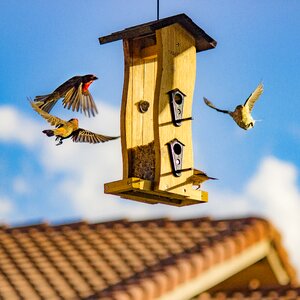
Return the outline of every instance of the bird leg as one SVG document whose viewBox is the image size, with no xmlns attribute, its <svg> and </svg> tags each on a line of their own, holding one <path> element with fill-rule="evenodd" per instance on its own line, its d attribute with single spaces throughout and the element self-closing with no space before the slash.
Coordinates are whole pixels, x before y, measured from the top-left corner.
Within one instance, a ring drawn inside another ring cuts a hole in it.
<svg viewBox="0 0 300 300">
<path fill-rule="evenodd" d="M 57 146 L 62 144 L 63 143 L 62 138 L 63 137 L 57 136 L 55 140 L 56 141 L 60 141 L 55 145 Z"/>
</svg>

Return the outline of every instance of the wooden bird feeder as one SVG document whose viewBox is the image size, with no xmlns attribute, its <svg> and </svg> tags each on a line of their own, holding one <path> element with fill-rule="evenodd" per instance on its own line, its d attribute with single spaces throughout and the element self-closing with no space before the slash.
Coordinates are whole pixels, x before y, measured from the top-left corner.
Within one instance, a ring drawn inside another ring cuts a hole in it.
<svg viewBox="0 0 300 300">
<path fill-rule="evenodd" d="M 123 198 L 155 204 L 160 203 L 178 206 L 184 206 L 208 201 L 208 192 L 194 189 L 190 179 L 193 175 L 192 118 L 192 105 L 196 71 L 196 53 L 216 47 L 216 42 L 184 14 L 178 15 L 136 26 L 99 38 L 100 44 L 103 44 L 123 39 L 125 69 L 121 113 L 121 138 L 123 162 L 123 179 L 115 182 L 106 183 L 104 187 L 105 193 L 118 195 Z"/>
</svg>

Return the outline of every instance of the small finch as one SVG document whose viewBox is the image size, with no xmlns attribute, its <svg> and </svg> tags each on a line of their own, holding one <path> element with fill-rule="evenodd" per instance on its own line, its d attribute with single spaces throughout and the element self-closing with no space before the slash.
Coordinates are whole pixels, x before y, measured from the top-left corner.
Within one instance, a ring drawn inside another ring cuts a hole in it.
<svg viewBox="0 0 300 300">
<path fill-rule="evenodd" d="M 201 184 L 207 180 L 211 179 L 212 180 L 217 180 L 217 178 L 211 177 L 209 176 L 204 172 L 200 170 L 194 169 L 193 171 L 193 175 L 189 177 L 189 180 L 194 184 L 192 185 L 198 186 L 197 189 L 198 190 L 201 186 Z"/>
<path fill-rule="evenodd" d="M 98 79 L 95 75 L 90 74 L 82 76 L 75 76 L 71 78 L 65 82 L 56 89 L 50 94 L 46 95 L 36 96 L 34 99 L 36 105 L 44 111 L 49 113 L 53 107 L 60 98 L 63 98 L 63 101 L 62 101 L 64 108 L 70 109 L 70 108 L 74 111 L 83 111 L 85 115 L 88 114 L 88 116 L 95 116 L 96 113 L 98 113 L 96 105 L 91 94 L 88 89 L 94 80 Z"/>
<path fill-rule="evenodd" d="M 73 142 L 77 142 L 96 143 L 106 142 L 110 140 L 116 139 L 119 137 L 114 137 L 97 134 L 87 130 L 78 127 L 78 119 L 74 118 L 70 119 L 69 121 L 65 121 L 46 112 L 41 109 L 32 101 L 30 101 L 32 108 L 38 113 L 47 121 L 53 126 L 55 126 L 55 129 L 49 129 L 41 131 L 46 134 L 48 137 L 55 136 L 58 143 L 57 145 L 61 145 L 64 139 L 72 138 Z"/>
<path fill-rule="evenodd" d="M 238 105 L 232 113 L 232 111 L 217 109 L 208 99 L 204 97 L 204 102 L 210 107 L 220 112 L 225 113 L 230 115 L 239 127 L 246 130 L 253 128 L 255 124 L 255 120 L 251 117 L 251 112 L 255 103 L 263 92 L 263 85 L 261 82 L 257 87 L 250 95 L 243 105 Z"/>
</svg>

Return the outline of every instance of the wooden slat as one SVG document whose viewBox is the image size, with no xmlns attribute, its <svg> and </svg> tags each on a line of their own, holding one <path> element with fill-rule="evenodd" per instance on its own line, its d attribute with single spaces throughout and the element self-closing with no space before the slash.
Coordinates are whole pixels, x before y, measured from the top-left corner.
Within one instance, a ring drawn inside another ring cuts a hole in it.
<svg viewBox="0 0 300 300">
<path fill-rule="evenodd" d="M 115 194 L 123 193 L 127 191 L 136 190 L 134 189 L 139 190 L 150 191 L 151 189 L 151 185 L 152 185 L 151 181 L 145 180 L 138 178 L 132 177 L 134 178 L 130 178 L 112 182 L 110 183 L 105 184 L 105 193 L 117 193 Z"/>
<path fill-rule="evenodd" d="M 131 49 L 130 43 L 132 42 L 126 39 L 123 40 L 124 60 L 124 78 L 123 89 L 121 109 L 120 120 L 121 143 L 122 149 L 123 173 L 123 179 L 128 178 L 129 162 L 128 152 L 127 148 L 127 144 L 131 144 L 131 131 L 127 130 L 128 126 L 128 122 L 132 121 L 127 118 L 127 112 L 130 117 L 132 115 L 128 111 L 127 102 L 129 91 L 130 69 L 131 64 L 132 66 L 132 57 L 130 53 Z"/>
<path fill-rule="evenodd" d="M 138 105 L 139 101 L 144 99 L 145 75 L 143 62 L 140 56 L 140 40 L 133 40 L 132 49 L 132 64 L 130 67 L 130 80 L 129 84 L 127 101 L 128 113 L 130 110 L 131 116 L 127 113 L 128 122 L 127 125 L 127 130 L 131 130 L 131 144 L 127 143 L 127 148 L 133 148 L 137 146 L 143 145 L 142 138 L 144 128 L 143 127 L 143 114 L 139 112 Z"/>
<path fill-rule="evenodd" d="M 155 107 L 156 109 L 154 119 L 156 160 L 160 162 L 155 174 L 156 189 L 163 191 L 165 190 L 187 196 L 192 190 L 192 185 L 188 182 L 188 178 L 192 175 L 193 161 L 192 134 L 191 126 L 192 120 L 182 122 L 181 126 L 177 127 L 171 123 L 172 117 L 170 107 L 170 100 L 168 92 L 177 88 L 186 95 L 184 101 L 183 114 L 183 118 L 191 118 L 194 85 L 196 72 L 196 59 L 195 42 L 192 36 L 187 32 L 178 24 L 175 24 L 157 31 L 158 57 L 158 66 L 157 93 L 155 99 Z M 172 167 L 167 143 L 176 138 L 185 145 L 183 152 L 183 163 L 182 168 L 188 170 L 179 177 L 175 177 L 172 173 Z M 194 196 L 197 193 L 193 191 Z"/>
<path fill-rule="evenodd" d="M 124 40 L 125 70 L 121 114 L 121 133 L 123 164 L 123 179 L 125 179 L 132 176 L 134 172 L 132 171 L 133 165 L 133 157 L 134 153 L 130 150 L 141 146 L 145 146 L 152 142 L 154 138 L 153 129 L 153 116 L 154 94 L 156 79 L 156 66 L 157 62 L 156 58 L 148 59 L 144 59 L 141 49 L 145 49 L 141 43 L 141 40 Z M 149 102 L 149 109 L 144 113 L 139 112 L 138 103 L 142 100 Z M 155 47 L 150 46 L 152 52 L 155 51 Z"/>
<path fill-rule="evenodd" d="M 144 64 L 143 63 L 144 76 L 143 91 L 144 89 L 143 96 L 143 100 L 149 101 L 149 107 L 148 111 L 142 114 L 143 123 L 142 140 L 142 145 L 146 145 L 154 141 L 153 120 L 154 95 L 156 80 L 156 72 L 157 58 L 143 60 Z"/>
</svg>

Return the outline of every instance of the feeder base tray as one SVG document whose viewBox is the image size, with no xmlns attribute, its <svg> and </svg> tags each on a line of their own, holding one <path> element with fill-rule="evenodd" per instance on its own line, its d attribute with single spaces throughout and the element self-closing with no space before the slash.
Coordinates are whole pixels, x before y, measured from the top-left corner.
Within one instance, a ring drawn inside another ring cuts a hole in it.
<svg viewBox="0 0 300 300">
<path fill-rule="evenodd" d="M 107 194 L 113 194 L 119 196 L 123 198 L 132 200 L 151 204 L 155 204 L 159 203 L 176 206 L 185 206 L 195 204 L 203 203 L 208 201 L 208 193 L 205 191 L 191 189 L 187 192 L 187 196 L 182 195 L 174 193 L 168 191 L 154 190 L 153 188 L 153 184 L 151 181 L 142 179 L 135 177 L 126 179 L 112 182 L 104 184 L 104 192 Z"/>
</svg>

